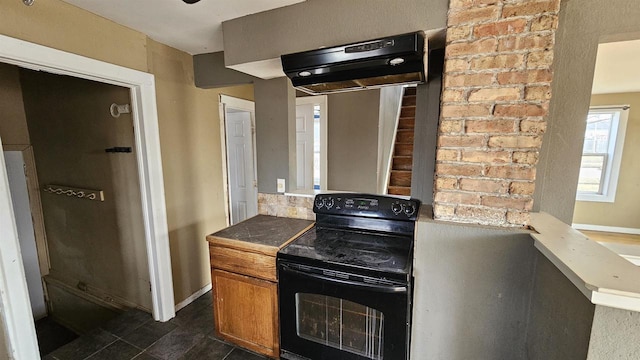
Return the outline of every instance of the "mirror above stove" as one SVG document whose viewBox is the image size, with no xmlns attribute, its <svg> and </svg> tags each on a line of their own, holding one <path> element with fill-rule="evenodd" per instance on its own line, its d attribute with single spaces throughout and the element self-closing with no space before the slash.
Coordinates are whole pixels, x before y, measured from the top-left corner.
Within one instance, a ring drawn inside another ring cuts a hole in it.
<svg viewBox="0 0 640 360">
<path fill-rule="evenodd" d="M 295 149 L 297 185 L 288 190 L 292 193 L 313 193 L 321 190 L 361 192 L 379 194 L 385 193 L 386 176 L 387 172 L 384 165 L 389 162 L 393 145 L 395 125 L 403 91 L 401 86 L 396 87 L 330 94 L 318 96 L 312 96 L 297 91 L 296 104 L 296 145 Z"/>
<path fill-rule="evenodd" d="M 397 108 L 391 112 L 395 116 L 386 118 L 381 113 L 381 100 L 393 96 L 400 100 L 401 86 L 391 89 L 378 89 L 339 93 L 319 96 L 309 96 L 299 91 L 296 99 L 295 154 L 289 154 L 296 159 L 296 185 L 288 190 L 292 193 L 312 193 L 320 190 L 364 192 L 369 193 L 384 193 L 384 184 L 386 179 L 378 176 L 385 150 L 388 158 L 391 147 L 392 133 L 383 138 L 381 131 L 395 127 Z M 385 139 L 389 144 L 385 146 L 381 139 Z"/>
</svg>

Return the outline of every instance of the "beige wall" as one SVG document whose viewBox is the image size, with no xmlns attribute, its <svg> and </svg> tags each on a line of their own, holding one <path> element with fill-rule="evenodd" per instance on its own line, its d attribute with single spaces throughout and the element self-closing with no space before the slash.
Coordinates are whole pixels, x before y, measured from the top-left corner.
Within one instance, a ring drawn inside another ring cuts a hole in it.
<svg viewBox="0 0 640 360">
<path fill-rule="evenodd" d="M 108 110 L 112 103 L 128 104 L 130 97 L 129 89 L 87 80 L 22 69 L 20 70 L 25 109 L 35 158 L 38 180 L 41 185 L 56 184 L 104 190 L 104 202 L 87 201 L 46 193 L 41 194 L 51 268 L 50 275 L 73 286 L 81 281 L 108 294 L 122 298 L 148 310 L 152 309 L 141 199 L 135 150 L 129 154 L 108 154 L 104 149 L 116 146 L 134 146 L 133 117 L 125 113 L 115 120 Z M 49 297 L 55 316 L 58 305 L 53 297 Z"/>
<path fill-rule="evenodd" d="M 218 107 L 218 94 L 224 94 L 253 101 L 253 87 L 249 85 L 227 88 L 203 90 L 193 86 L 193 74 L 192 59 L 190 55 L 150 40 L 148 44 L 149 69 L 156 77 L 156 82 L 161 144 L 170 239 L 174 288 L 177 303 L 210 282 L 209 257 L 205 236 L 226 226 L 224 204 L 220 126 Z"/>
<path fill-rule="evenodd" d="M 631 106 L 629 113 L 621 165 L 615 202 L 611 203 L 601 202 L 591 202 L 577 201 L 575 205 L 573 223 L 631 228 L 640 228 L 640 204 L 637 195 L 640 191 L 640 93 L 630 93 L 592 95 L 591 106 L 606 105 L 618 105 L 627 104 Z"/>
<path fill-rule="evenodd" d="M 148 39 L 144 34 L 129 29 L 57 0 L 38 1 L 31 7 L 24 6 L 20 1 L 1 0 L 3 5 L 0 14 L 0 34 L 5 35 L 154 74 L 157 82 L 156 86 L 168 216 L 175 298 L 176 302 L 180 302 L 210 282 L 207 251 L 204 236 L 225 226 L 222 179 L 218 107 L 218 93 L 254 100 L 252 86 L 211 90 L 196 89 L 193 83 L 193 68 L 191 56 Z"/>
<path fill-rule="evenodd" d="M 0 63 L 0 136 L 2 136 L 2 141 L 3 145 L 23 145 L 30 144 L 29 136 L 27 126 L 20 81 L 19 74 L 16 67 L 4 63 Z"/>
<path fill-rule="evenodd" d="M 59 0 L 50 0 L 36 1 L 34 5 L 30 7 L 25 6 L 22 1 L 6 0 L 1 0 L 0 21 L 0 34 L 62 50 L 119 65 L 143 71 L 147 71 L 147 59 L 145 48 L 147 39 L 146 35 L 117 24 L 111 21 L 95 15 Z"/>
</svg>

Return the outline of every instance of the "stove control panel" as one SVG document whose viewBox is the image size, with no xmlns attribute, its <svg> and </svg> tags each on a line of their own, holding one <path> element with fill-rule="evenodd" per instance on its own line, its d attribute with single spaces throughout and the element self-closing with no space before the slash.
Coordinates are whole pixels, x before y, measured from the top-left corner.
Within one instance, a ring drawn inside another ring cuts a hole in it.
<svg viewBox="0 0 640 360">
<path fill-rule="evenodd" d="M 403 220 L 416 220 L 420 204 L 420 200 L 402 197 L 354 193 L 332 193 L 330 194 L 320 194 L 315 196 L 314 203 L 314 212 L 318 214 L 343 215 L 357 216 L 388 219 Z"/>
</svg>

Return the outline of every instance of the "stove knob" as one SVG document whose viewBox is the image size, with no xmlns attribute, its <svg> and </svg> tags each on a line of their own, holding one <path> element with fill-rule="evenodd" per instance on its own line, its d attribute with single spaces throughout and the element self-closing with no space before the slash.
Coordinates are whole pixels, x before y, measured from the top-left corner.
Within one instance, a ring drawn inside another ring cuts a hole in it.
<svg viewBox="0 0 640 360">
<path fill-rule="evenodd" d="M 318 198 L 315 200 L 315 204 L 316 208 L 321 209 L 325 204 L 325 199 L 319 198 Z"/>
<path fill-rule="evenodd" d="M 325 203 L 325 205 L 327 209 L 331 209 L 335 204 L 335 202 L 333 198 L 329 198 Z"/>
<path fill-rule="evenodd" d="M 394 214 L 398 214 L 403 211 L 402 210 L 403 206 L 399 203 L 393 203 L 391 207 L 392 210 Z"/>
<path fill-rule="evenodd" d="M 407 204 L 404 209 L 404 213 L 408 216 L 410 216 L 414 214 L 416 210 L 415 206 L 412 204 Z"/>
</svg>

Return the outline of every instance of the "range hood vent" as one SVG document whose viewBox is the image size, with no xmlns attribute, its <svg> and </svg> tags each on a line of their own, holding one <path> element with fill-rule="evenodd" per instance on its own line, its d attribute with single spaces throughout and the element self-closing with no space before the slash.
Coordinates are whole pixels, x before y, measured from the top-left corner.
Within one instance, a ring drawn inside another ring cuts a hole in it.
<svg viewBox="0 0 640 360">
<path fill-rule="evenodd" d="M 375 88 L 387 85 L 412 84 L 423 83 L 426 78 L 425 36 L 423 32 L 416 32 L 357 43 L 290 54 L 280 56 L 284 72 L 291 80 L 294 86 L 298 89 L 311 94 L 319 94 Z"/>
</svg>

